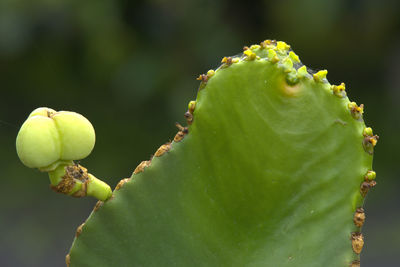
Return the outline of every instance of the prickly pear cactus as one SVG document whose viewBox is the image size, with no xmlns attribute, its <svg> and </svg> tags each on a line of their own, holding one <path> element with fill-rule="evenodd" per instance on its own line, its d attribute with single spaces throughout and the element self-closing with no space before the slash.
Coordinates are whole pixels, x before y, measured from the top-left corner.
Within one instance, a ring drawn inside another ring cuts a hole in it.
<svg viewBox="0 0 400 267">
<path fill-rule="evenodd" d="M 365 219 L 363 200 L 369 189 L 375 185 L 375 174 L 372 170 L 372 153 L 378 138 L 363 122 L 363 105 L 359 106 L 347 98 L 344 85 L 331 85 L 326 78 L 327 70 L 312 73 L 300 62 L 299 58 L 286 43 L 267 40 L 258 45 L 244 48 L 244 53 L 238 57 L 224 57 L 220 67 L 199 76 L 200 85 L 196 101 L 191 101 L 186 115 L 187 127 L 180 126 L 173 142 L 162 145 L 150 160 L 139 163 L 131 178 L 121 180 L 110 199 L 104 202 L 99 201 L 87 221 L 78 228 L 72 247 L 66 259 L 69 266 L 322 266 L 360 266 L 359 257 L 364 241 L 361 229 Z"/>
</svg>

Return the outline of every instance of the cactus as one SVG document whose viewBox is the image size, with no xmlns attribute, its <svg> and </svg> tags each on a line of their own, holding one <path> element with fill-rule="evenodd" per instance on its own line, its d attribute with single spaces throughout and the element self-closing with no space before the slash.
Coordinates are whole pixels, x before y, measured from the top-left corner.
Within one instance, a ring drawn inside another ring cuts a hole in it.
<svg viewBox="0 0 400 267">
<path fill-rule="evenodd" d="M 68 266 L 303 266 L 360 266 L 359 258 L 364 242 L 361 229 L 366 218 L 363 206 L 364 197 L 375 184 L 376 175 L 372 168 L 373 151 L 378 138 L 363 122 L 363 105 L 358 105 L 347 98 L 344 84 L 331 85 L 326 78 L 327 70 L 312 73 L 286 43 L 267 40 L 257 45 L 245 47 L 242 55 L 235 57 L 224 57 L 219 68 L 198 76 L 200 84 L 196 101 L 190 101 L 185 115 L 187 126 L 178 125 L 178 132 L 172 141 L 160 146 L 151 159 L 140 163 L 129 178 L 122 179 L 115 189 L 111 198 L 106 201 L 99 201 L 85 223 L 78 227 L 74 241 L 66 260 Z"/>
</svg>

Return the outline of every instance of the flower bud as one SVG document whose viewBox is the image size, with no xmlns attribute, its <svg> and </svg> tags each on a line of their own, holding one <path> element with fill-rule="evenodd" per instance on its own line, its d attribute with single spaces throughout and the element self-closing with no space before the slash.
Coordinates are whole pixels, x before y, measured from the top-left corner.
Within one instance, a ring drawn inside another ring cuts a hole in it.
<svg viewBox="0 0 400 267">
<path fill-rule="evenodd" d="M 61 150 L 60 159 L 65 160 L 77 160 L 82 159 L 86 157 L 90 154 L 94 147 L 95 143 L 95 132 L 93 127 L 91 123 L 83 116 L 79 114 L 74 112 L 65 111 L 61 111 L 54 114 L 53 119 L 57 127 L 60 136 L 61 144 Z"/>
<path fill-rule="evenodd" d="M 60 160 L 76 160 L 83 159 L 91 153 L 95 143 L 95 133 L 92 125 L 86 118 L 79 114 L 74 112 L 64 111 L 57 112 L 48 108 L 38 108 L 32 112 L 22 126 L 18 134 L 16 142 L 17 153 L 23 164 L 31 168 L 44 168 Z"/>
<path fill-rule="evenodd" d="M 46 116 L 36 115 L 27 119 L 22 126 L 18 134 L 16 142 L 17 154 L 24 165 L 31 168 L 38 168 L 47 166 L 58 160 L 60 156 L 60 149 L 61 147 L 59 135 L 55 124 L 53 120 Z"/>
</svg>

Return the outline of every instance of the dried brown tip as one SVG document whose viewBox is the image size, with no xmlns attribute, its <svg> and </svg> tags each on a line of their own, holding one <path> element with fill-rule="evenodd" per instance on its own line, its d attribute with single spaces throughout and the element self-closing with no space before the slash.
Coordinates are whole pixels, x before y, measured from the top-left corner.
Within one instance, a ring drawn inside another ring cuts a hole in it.
<svg viewBox="0 0 400 267">
<path fill-rule="evenodd" d="M 84 225 L 84 223 L 83 223 L 79 226 L 78 227 L 75 234 L 76 238 L 78 238 L 82 232 L 83 227 Z"/>
<path fill-rule="evenodd" d="M 348 108 L 350 109 L 350 112 L 353 118 L 359 120 L 361 120 L 364 112 L 364 106 L 362 103 L 359 107 L 355 102 L 352 102 L 348 104 Z"/>
<path fill-rule="evenodd" d="M 142 161 L 136 168 L 133 173 L 133 174 L 137 174 L 144 171 L 144 169 L 150 165 L 151 161 Z"/>
<path fill-rule="evenodd" d="M 204 74 L 199 75 L 196 79 L 197 80 L 198 80 L 204 83 L 207 83 L 208 79 L 208 76 Z"/>
<path fill-rule="evenodd" d="M 97 201 L 93 209 L 94 212 L 96 212 L 104 203 L 105 202 L 98 200 L 100 201 Z"/>
<path fill-rule="evenodd" d="M 365 197 L 369 190 L 375 186 L 376 186 L 376 181 L 374 180 L 367 180 L 363 182 L 362 183 L 360 187 L 360 192 L 363 197 Z"/>
<path fill-rule="evenodd" d="M 363 237 L 362 233 L 358 232 L 353 232 L 351 235 L 351 239 L 353 251 L 357 254 L 360 254 L 362 250 L 364 243 Z"/>
<path fill-rule="evenodd" d="M 353 219 L 354 224 L 358 227 L 362 227 L 365 221 L 366 216 L 363 208 L 357 208 L 355 213 Z"/>
<path fill-rule="evenodd" d="M 188 131 L 187 127 L 183 127 L 182 125 L 177 122 L 176 121 L 175 125 L 178 129 L 180 131 L 188 133 Z"/>
<path fill-rule="evenodd" d="M 184 118 L 185 117 L 188 124 L 191 125 L 193 121 L 193 114 L 189 111 L 188 111 L 184 114 Z"/>
<path fill-rule="evenodd" d="M 244 46 L 243 49 L 243 51 L 245 51 L 249 49 L 249 47 L 248 46 Z"/>
<path fill-rule="evenodd" d="M 228 67 L 233 64 L 233 60 L 232 57 L 225 57 L 221 60 L 221 64 L 222 62 L 223 64 L 221 67 L 223 68 Z"/>
<path fill-rule="evenodd" d="M 348 266 L 353 267 L 360 267 L 360 261 L 359 260 L 356 260 L 352 261 L 352 263 Z"/>
<path fill-rule="evenodd" d="M 224 57 L 221 61 L 221 63 L 228 64 L 228 65 L 232 64 L 232 57 Z"/>
<path fill-rule="evenodd" d="M 168 152 L 171 148 L 171 143 L 169 142 L 167 143 L 166 143 L 159 147 L 157 151 L 155 152 L 154 156 L 159 157 L 163 155 L 164 153 Z"/>
<path fill-rule="evenodd" d="M 174 140 L 174 142 L 179 142 L 184 138 L 186 134 L 182 131 L 180 131 L 175 135 Z"/>
<path fill-rule="evenodd" d="M 174 142 L 179 142 L 184 138 L 187 133 L 188 135 L 188 128 L 186 127 L 181 126 L 179 123 L 176 123 L 176 126 L 179 130 L 179 132 L 175 135 L 174 140 Z"/>
<path fill-rule="evenodd" d="M 67 267 L 71 266 L 70 265 L 70 254 L 67 254 L 65 257 L 65 262 Z"/>
<path fill-rule="evenodd" d="M 373 154 L 374 148 L 376 145 L 379 139 L 379 136 L 377 135 L 373 135 L 375 136 L 365 136 L 365 138 L 363 140 L 363 146 L 365 151 L 371 155 Z"/>
<path fill-rule="evenodd" d="M 118 184 L 116 185 L 115 190 L 118 190 L 124 186 L 126 182 L 130 181 L 130 178 L 127 178 L 120 180 Z"/>
</svg>

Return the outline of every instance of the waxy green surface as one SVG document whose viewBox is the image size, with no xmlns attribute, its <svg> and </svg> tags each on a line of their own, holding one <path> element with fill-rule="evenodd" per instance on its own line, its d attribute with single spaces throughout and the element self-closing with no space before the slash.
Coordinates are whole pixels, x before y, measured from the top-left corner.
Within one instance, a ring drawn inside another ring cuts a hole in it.
<svg viewBox="0 0 400 267">
<path fill-rule="evenodd" d="M 345 267 L 358 258 L 352 249 L 350 238 L 352 232 L 358 231 L 353 222 L 353 216 L 356 208 L 363 205 L 359 187 L 367 171 L 371 170 L 372 158 L 362 147 L 364 123 L 352 117 L 348 108 L 349 100 L 334 95 L 327 82 L 315 82 L 309 74 L 292 87 L 286 84 L 287 71 L 279 64 L 262 58 L 251 60 L 242 60 L 226 68 L 219 68 L 198 93 L 193 123 L 189 128 L 189 133 L 180 143 L 173 143 L 170 151 L 152 160 L 151 165 L 114 193 L 114 197 L 90 215 L 79 237 L 75 239 L 70 252 L 70 266 L 306 266 Z"/>
</svg>

